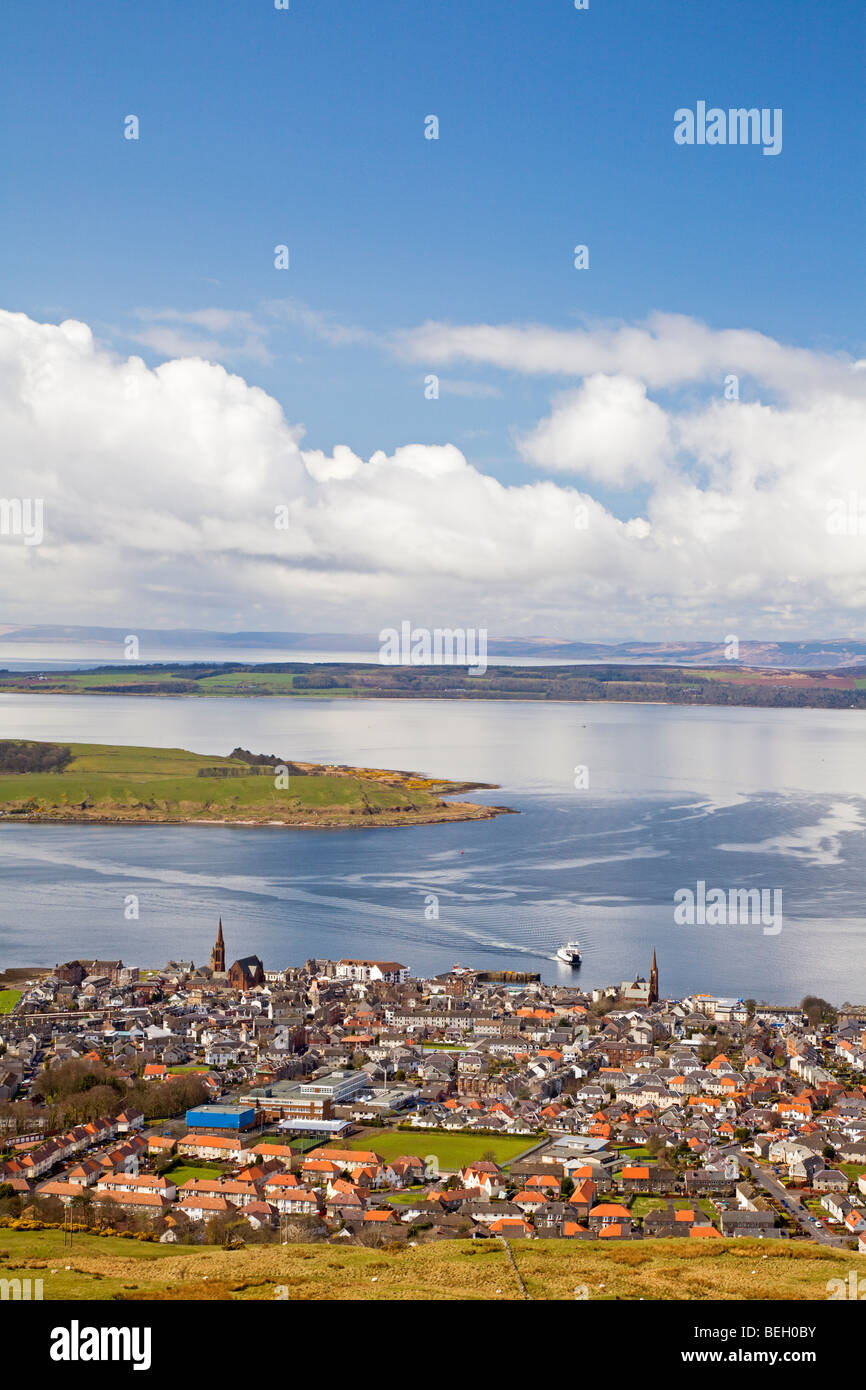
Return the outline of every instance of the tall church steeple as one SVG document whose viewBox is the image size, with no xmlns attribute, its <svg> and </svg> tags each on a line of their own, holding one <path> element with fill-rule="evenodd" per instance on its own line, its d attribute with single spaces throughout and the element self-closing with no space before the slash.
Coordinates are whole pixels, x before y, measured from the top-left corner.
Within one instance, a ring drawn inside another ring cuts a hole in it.
<svg viewBox="0 0 866 1390">
<path fill-rule="evenodd" d="M 225 973 L 225 948 L 221 918 L 219 920 L 217 937 L 214 947 L 211 953 L 210 964 L 212 972 L 217 973 Z"/>
<path fill-rule="evenodd" d="M 659 982 L 657 962 L 655 948 L 653 951 L 649 981 L 649 1003 L 654 1003 L 658 1001 L 659 997 Z"/>
</svg>

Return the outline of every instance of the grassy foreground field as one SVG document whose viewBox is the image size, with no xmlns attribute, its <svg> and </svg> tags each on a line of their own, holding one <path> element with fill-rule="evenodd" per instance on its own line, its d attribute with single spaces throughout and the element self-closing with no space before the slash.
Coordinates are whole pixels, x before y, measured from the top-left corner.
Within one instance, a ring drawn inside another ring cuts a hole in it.
<svg viewBox="0 0 866 1390">
<path fill-rule="evenodd" d="M 265 767 L 263 772 L 238 756 L 202 755 L 184 750 L 69 743 L 71 757 L 62 770 L 0 772 L 0 822 L 179 823 L 322 827 L 388 826 L 488 818 L 506 809 L 442 800 L 442 795 L 470 790 L 472 785 L 428 778 L 412 773 L 318 765 L 294 762 Z M 0 750 L 24 748 L 33 754 L 52 745 L 17 745 L 5 740 Z"/>
<path fill-rule="evenodd" d="M 77 1236 L 72 1250 L 64 1250 L 59 1230 L 28 1232 L 2 1229 L 0 1233 L 0 1278 L 43 1278 L 45 1300 L 140 1299 L 268 1300 L 281 1297 L 305 1301 L 521 1300 L 523 1293 L 499 1241 L 449 1241 L 392 1252 L 329 1244 L 249 1247 L 232 1253 L 213 1247 L 182 1247 L 140 1243 L 113 1237 Z M 825 1300 L 829 1278 L 847 1279 L 853 1256 L 831 1252 L 811 1243 L 792 1247 L 785 1243 L 736 1240 L 714 1242 L 712 1252 L 688 1240 L 648 1241 L 604 1246 L 597 1243 L 541 1240 L 512 1242 L 512 1252 L 530 1298 L 538 1300 L 575 1300 L 575 1290 L 585 1285 L 588 1299 L 731 1300 Z"/>
</svg>

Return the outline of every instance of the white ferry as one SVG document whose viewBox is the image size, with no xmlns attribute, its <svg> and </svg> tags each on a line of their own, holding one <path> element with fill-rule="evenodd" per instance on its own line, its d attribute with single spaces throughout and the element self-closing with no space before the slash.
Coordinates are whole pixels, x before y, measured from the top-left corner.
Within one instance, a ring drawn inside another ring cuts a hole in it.
<svg viewBox="0 0 866 1390">
<path fill-rule="evenodd" d="M 560 946 L 556 953 L 557 958 L 575 967 L 581 965 L 581 953 L 579 943 L 575 941 L 572 941 Z"/>
</svg>

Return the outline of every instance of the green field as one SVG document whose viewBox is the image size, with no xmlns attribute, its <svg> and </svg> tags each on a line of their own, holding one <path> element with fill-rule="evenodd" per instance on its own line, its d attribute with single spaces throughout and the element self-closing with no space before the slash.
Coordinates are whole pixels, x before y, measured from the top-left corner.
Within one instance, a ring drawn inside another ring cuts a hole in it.
<svg viewBox="0 0 866 1390">
<path fill-rule="evenodd" d="M 502 1167 L 539 1142 L 537 1136 L 508 1136 L 454 1133 L 438 1130 L 406 1130 L 384 1129 L 379 1131 L 372 1131 L 348 1141 L 334 1141 L 329 1147 L 373 1150 L 387 1160 L 406 1155 L 413 1155 L 423 1159 L 435 1155 L 441 1170 L 448 1172 L 480 1159 L 488 1150 L 493 1153 L 495 1162 Z"/>
<path fill-rule="evenodd" d="M 602 659 L 597 663 L 549 667 L 491 665 L 471 677 L 460 664 L 392 665 L 381 662 L 314 662 L 114 664 L 90 671 L 0 672 L 0 691 L 33 694 L 136 694 L 158 698 L 300 698 L 307 699 L 402 698 L 598 701 L 774 707 L 866 708 L 866 683 L 862 664 L 843 669 L 801 670 L 782 667 L 681 666 L 665 664 L 664 656 L 660 665 L 635 666 Z"/>
<path fill-rule="evenodd" d="M 224 1171 L 218 1164 L 186 1164 L 182 1162 L 165 1170 L 164 1176 L 168 1180 L 178 1186 L 195 1179 L 202 1179 L 207 1180 L 221 1177 Z"/>
<path fill-rule="evenodd" d="M 43 1278 L 45 1300 L 219 1300 L 502 1301 L 522 1300 L 522 1292 L 500 1241 L 447 1241 L 396 1250 L 368 1249 L 333 1244 L 256 1246 L 229 1252 L 214 1246 L 165 1245 L 76 1234 L 71 1250 L 63 1246 L 62 1232 L 0 1229 L 0 1278 Z M 811 1244 L 739 1240 L 713 1241 L 711 1251 L 702 1242 L 653 1240 L 632 1243 L 525 1240 L 510 1243 L 517 1266 L 531 1299 L 575 1301 L 575 1289 L 582 1285 L 588 1300 L 826 1300 L 828 1279 L 847 1279 L 853 1257 Z"/>
<path fill-rule="evenodd" d="M 4 989 L 0 991 L 0 1014 L 5 1014 L 11 1012 L 22 996 L 23 991 L 14 989 Z"/>
<path fill-rule="evenodd" d="M 666 1209 L 670 1203 L 676 1210 L 699 1210 L 709 1218 L 714 1224 L 718 1225 L 718 1214 L 709 1200 L 701 1198 L 696 1201 L 690 1198 L 682 1197 L 670 1199 L 666 1198 L 640 1194 L 625 1202 L 634 1218 L 643 1218 L 650 1210 Z"/>
<path fill-rule="evenodd" d="M 460 791 L 460 784 L 379 769 L 346 769 L 294 763 L 288 774 L 276 775 L 273 767 L 257 774 L 244 759 L 229 756 L 196 754 L 185 750 L 70 743 L 71 759 L 62 771 L 0 773 L 0 819 L 125 823 L 191 821 L 269 825 L 313 825 L 338 826 L 410 824 L 444 820 L 489 818 L 497 809 L 464 803 L 442 801 L 440 793 Z"/>
</svg>

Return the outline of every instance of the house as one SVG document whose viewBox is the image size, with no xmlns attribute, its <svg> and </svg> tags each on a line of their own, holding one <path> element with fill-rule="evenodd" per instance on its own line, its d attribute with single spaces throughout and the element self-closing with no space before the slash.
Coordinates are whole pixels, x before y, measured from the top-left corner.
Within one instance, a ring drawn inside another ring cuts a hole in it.
<svg viewBox="0 0 866 1390">
<path fill-rule="evenodd" d="M 628 1209 L 618 1203 L 601 1203 L 596 1205 L 590 1210 L 588 1220 L 589 1228 L 599 1234 L 606 1226 L 618 1226 L 630 1230 L 632 1226 L 632 1219 Z"/>
<path fill-rule="evenodd" d="M 849 1235 L 850 1234 L 855 1234 L 859 1236 L 861 1232 L 866 1231 L 866 1219 L 864 1219 L 864 1212 L 860 1209 L 852 1206 L 846 1215 L 843 1223 Z"/>
<path fill-rule="evenodd" d="M 66 1181 L 71 1184 L 76 1184 L 82 1187 L 89 1187 L 95 1183 L 103 1171 L 100 1164 L 92 1159 L 85 1159 L 67 1170 Z"/>
<path fill-rule="evenodd" d="M 228 1134 L 219 1135 L 213 1134 L 189 1134 L 178 1142 L 177 1148 L 180 1155 L 187 1155 L 203 1159 L 213 1159 L 231 1162 L 243 1162 L 246 1152 L 242 1145 L 239 1137 Z"/>
<path fill-rule="evenodd" d="M 595 1201 L 597 1189 L 597 1184 L 589 1179 L 583 1179 L 576 1187 L 568 1203 L 572 1218 L 582 1221 L 586 1219 Z"/>
<path fill-rule="evenodd" d="M 846 1174 L 839 1169 L 818 1169 L 812 1176 L 812 1186 L 815 1191 L 822 1192 L 833 1192 L 845 1194 L 848 1190 L 849 1184 Z"/>
<path fill-rule="evenodd" d="M 643 1219 L 643 1232 L 646 1237 L 663 1238 L 688 1237 L 692 1228 L 697 1223 L 707 1223 L 708 1219 L 698 1210 L 690 1208 L 675 1208 L 670 1202 L 667 1207 L 648 1210 Z"/>
<path fill-rule="evenodd" d="M 722 1211 L 719 1218 L 722 1234 L 726 1236 L 761 1238 L 775 1228 L 775 1214 L 771 1211 L 729 1210 Z"/>
<path fill-rule="evenodd" d="M 459 1215 L 472 1221 L 477 1225 L 489 1227 L 502 1218 L 508 1217 L 522 1221 L 524 1213 L 517 1204 L 504 1199 L 488 1201 L 462 1193 L 458 1208 Z M 453 1193 L 437 1194 L 452 1197 Z"/>
<path fill-rule="evenodd" d="M 649 1165 L 625 1165 L 621 1171 L 617 1180 L 620 1188 L 624 1193 L 635 1192 L 649 1192 L 651 1188 L 651 1171 Z"/>
<path fill-rule="evenodd" d="M 282 1215 L 317 1216 L 324 1207 L 325 1203 L 320 1193 L 301 1186 L 274 1187 L 267 1184 L 264 1189 L 268 1202 Z"/>
<path fill-rule="evenodd" d="M 60 1200 L 64 1206 L 69 1206 L 73 1200 L 82 1200 L 84 1191 L 81 1185 L 62 1181 L 49 1179 L 38 1186 L 37 1192 L 40 1197 L 50 1197 Z"/>
<path fill-rule="evenodd" d="M 336 963 L 336 977 L 361 982 L 381 981 L 391 984 L 400 984 L 405 982 L 409 975 L 408 967 L 396 962 L 343 959 Z"/>
<path fill-rule="evenodd" d="M 175 1199 L 177 1191 L 175 1184 L 165 1178 L 149 1174 L 138 1174 L 118 1173 L 101 1176 L 96 1185 L 96 1192 L 114 1194 L 134 1192 L 144 1192 L 160 1196 L 170 1203 Z"/>
<path fill-rule="evenodd" d="M 128 1107 L 118 1114 L 115 1121 L 117 1134 L 124 1134 L 139 1130 L 143 1127 L 145 1118 L 143 1112 L 134 1107 Z"/>
<path fill-rule="evenodd" d="M 154 1219 L 166 1213 L 171 1207 L 170 1201 L 160 1193 L 141 1191 L 118 1190 L 101 1192 L 97 1190 L 93 1197 L 94 1205 L 99 1205 L 104 1211 L 115 1205 L 123 1210 L 142 1214 Z"/>
<path fill-rule="evenodd" d="M 527 1216 L 534 1216 L 538 1209 L 546 1205 L 549 1200 L 541 1190 L 526 1188 L 512 1196 L 511 1201 Z"/>
<path fill-rule="evenodd" d="M 851 1204 L 845 1196 L 834 1193 L 826 1193 L 821 1199 L 820 1204 L 822 1208 L 828 1212 L 831 1220 L 841 1223 L 845 1220 L 851 1208 Z"/>
<path fill-rule="evenodd" d="M 225 1198 L 220 1196 L 209 1196 L 198 1194 L 178 1203 L 176 1209 L 182 1212 L 192 1221 L 208 1220 L 214 1217 L 227 1215 L 231 1212 L 232 1208 Z"/>
<path fill-rule="evenodd" d="M 390 1208 L 365 1211 L 362 1218 L 362 1223 L 366 1226 L 376 1225 L 385 1228 L 392 1226 L 400 1226 L 399 1217 L 395 1210 Z"/>
<path fill-rule="evenodd" d="M 460 1171 L 464 1186 L 468 1189 L 477 1189 L 488 1198 L 504 1196 L 507 1186 L 504 1176 L 496 1164 L 488 1161 L 481 1161 L 468 1165 Z"/>
<path fill-rule="evenodd" d="M 243 1207 L 252 1202 L 260 1200 L 261 1194 L 256 1184 L 232 1179 L 214 1178 L 216 1179 L 191 1179 L 181 1184 L 178 1194 L 182 1200 L 192 1200 L 201 1195 L 223 1198 L 234 1206 Z"/>
<path fill-rule="evenodd" d="M 493 1234 L 511 1238 L 522 1238 L 532 1234 L 532 1228 L 525 1219 L 507 1216 L 499 1218 L 490 1224 L 489 1229 Z"/>
<path fill-rule="evenodd" d="M 147 1147 L 148 1155 L 151 1159 L 171 1156 L 176 1151 L 177 1141 L 169 1136 L 150 1134 L 147 1137 Z"/>
<path fill-rule="evenodd" d="M 271 1228 L 275 1225 L 275 1212 L 271 1205 L 264 1201 L 257 1201 L 245 1206 L 243 1213 L 245 1219 L 256 1229 Z"/>
</svg>

